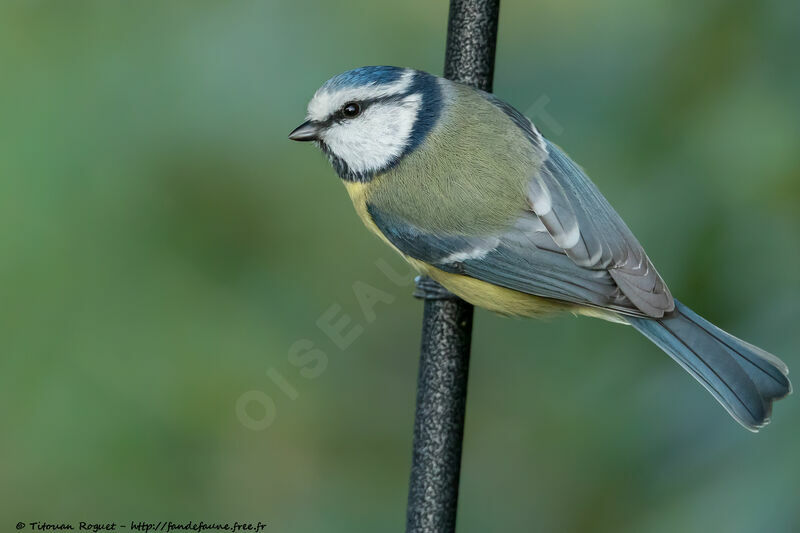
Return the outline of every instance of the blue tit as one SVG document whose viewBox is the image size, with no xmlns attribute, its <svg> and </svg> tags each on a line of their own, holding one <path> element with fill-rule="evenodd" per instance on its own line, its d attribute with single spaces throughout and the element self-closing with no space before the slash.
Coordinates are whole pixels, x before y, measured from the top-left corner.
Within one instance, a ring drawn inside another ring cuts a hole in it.
<svg viewBox="0 0 800 533">
<path fill-rule="evenodd" d="M 544 138 L 529 118 L 491 94 L 417 70 L 377 65 L 347 71 L 326 81 L 309 102 L 306 121 L 288 135 L 294 141 L 311 141 L 323 151 L 342 180 L 356 210 L 365 225 L 416 268 L 468 302 L 502 314 L 533 317 L 565 311 L 631 325 L 666 352 L 714 396 L 736 421 L 754 432 L 769 422 L 773 401 L 791 393 L 787 366 L 778 358 L 717 328 L 674 298 L 637 239 L 585 173 L 559 147 Z"/>
</svg>

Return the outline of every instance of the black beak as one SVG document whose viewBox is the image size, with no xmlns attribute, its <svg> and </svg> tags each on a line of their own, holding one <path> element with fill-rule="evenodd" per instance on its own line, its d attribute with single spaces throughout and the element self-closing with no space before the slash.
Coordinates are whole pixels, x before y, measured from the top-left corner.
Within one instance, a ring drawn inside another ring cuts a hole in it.
<svg viewBox="0 0 800 533">
<path fill-rule="evenodd" d="M 288 137 L 290 140 L 301 141 L 312 141 L 318 139 L 319 129 L 318 125 L 309 120 L 300 125 L 291 132 Z"/>
</svg>

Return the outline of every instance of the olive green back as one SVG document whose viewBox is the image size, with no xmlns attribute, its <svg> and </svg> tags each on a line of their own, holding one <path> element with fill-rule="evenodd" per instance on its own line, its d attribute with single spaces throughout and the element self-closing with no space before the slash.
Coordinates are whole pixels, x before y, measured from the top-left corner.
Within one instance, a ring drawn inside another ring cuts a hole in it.
<svg viewBox="0 0 800 533">
<path fill-rule="evenodd" d="M 527 205 L 525 187 L 538 164 L 535 151 L 529 141 L 506 114 L 472 88 L 441 79 L 445 103 L 441 118 L 424 142 L 392 169 L 375 177 L 369 188 L 368 201 L 386 212 L 397 215 L 423 229 L 449 233 L 479 234 L 493 232 L 509 226 Z"/>
</svg>

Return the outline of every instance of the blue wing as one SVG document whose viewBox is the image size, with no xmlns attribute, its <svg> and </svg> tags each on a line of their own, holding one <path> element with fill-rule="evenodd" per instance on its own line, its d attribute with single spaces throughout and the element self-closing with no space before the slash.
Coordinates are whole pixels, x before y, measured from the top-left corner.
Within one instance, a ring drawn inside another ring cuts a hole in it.
<svg viewBox="0 0 800 533">
<path fill-rule="evenodd" d="M 634 306 L 648 316 L 660 317 L 674 309 L 674 301 L 665 283 L 630 230 L 582 170 L 557 147 L 545 140 L 547 155 L 543 165 L 530 182 L 529 193 L 532 209 L 547 228 L 555 243 L 579 266 L 595 270 L 606 270 Z"/>
<path fill-rule="evenodd" d="M 380 210 L 372 205 L 367 205 L 370 215 L 376 225 L 392 244 L 405 254 L 447 272 L 465 275 L 497 285 L 529 294 L 577 304 L 606 308 L 627 314 L 642 315 L 624 295 L 607 271 L 587 269 L 579 266 L 557 247 L 545 228 L 533 213 L 523 214 L 513 228 L 494 236 L 439 235 L 429 233 L 409 223 Z"/>
<path fill-rule="evenodd" d="M 660 317 L 674 308 L 672 296 L 632 233 L 584 173 L 554 145 L 542 139 L 531 125 L 526 133 L 533 142 L 541 142 L 548 155 L 529 181 L 528 198 L 530 209 L 521 213 L 511 227 L 492 235 L 435 235 L 372 205 L 367 205 L 371 218 L 389 241 L 405 254 L 448 272 L 461 274 L 525 293 L 567 302 L 604 308 L 630 315 Z M 517 113 L 516 124 L 526 118 Z M 503 112 L 512 113 L 512 107 Z"/>
</svg>

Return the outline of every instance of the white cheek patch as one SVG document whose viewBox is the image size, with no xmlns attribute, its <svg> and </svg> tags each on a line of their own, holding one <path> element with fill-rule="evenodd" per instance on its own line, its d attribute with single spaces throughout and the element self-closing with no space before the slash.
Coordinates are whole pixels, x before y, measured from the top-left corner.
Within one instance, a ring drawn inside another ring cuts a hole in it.
<svg viewBox="0 0 800 533">
<path fill-rule="evenodd" d="M 323 121 L 347 102 L 368 100 L 401 94 L 409 88 L 413 80 L 414 72 L 407 69 L 396 82 L 388 84 L 372 84 L 350 88 L 332 90 L 325 88 L 318 90 L 308 105 L 307 114 L 307 120 Z"/>
<path fill-rule="evenodd" d="M 420 94 L 408 95 L 403 100 L 372 104 L 358 117 L 333 125 L 326 130 L 322 139 L 332 152 L 346 163 L 352 172 L 366 173 L 384 168 L 403 153 L 413 128 L 421 102 Z"/>
</svg>

